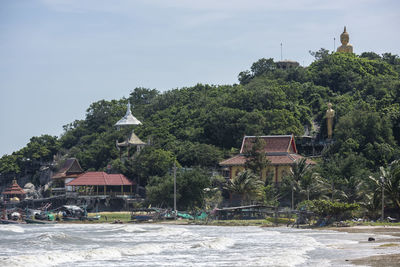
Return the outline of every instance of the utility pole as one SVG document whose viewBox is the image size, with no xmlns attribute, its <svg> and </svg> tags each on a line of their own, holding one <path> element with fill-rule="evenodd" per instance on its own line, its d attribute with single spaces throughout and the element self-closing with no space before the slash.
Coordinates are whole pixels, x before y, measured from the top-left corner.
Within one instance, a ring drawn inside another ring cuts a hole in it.
<svg viewBox="0 0 400 267">
<path fill-rule="evenodd" d="M 176 221 L 177 215 L 177 211 L 176 196 L 176 163 L 174 160 L 174 217 Z"/>
<path fill-rule="evenodd" d="M 381 202 L 382 200 L 381 207 L 381 220 L 383 223 L 384 219 L 384 189 L 385 177 L 383 176 L 379 177 L 381 178 L 382 188 L 382 198 Z"/>
<path fill-rule="evenodd" d="M 281 51 L 281 62 L 283 59 L 282 47 L 282 43 L 280 43 Z"/>
</svg>

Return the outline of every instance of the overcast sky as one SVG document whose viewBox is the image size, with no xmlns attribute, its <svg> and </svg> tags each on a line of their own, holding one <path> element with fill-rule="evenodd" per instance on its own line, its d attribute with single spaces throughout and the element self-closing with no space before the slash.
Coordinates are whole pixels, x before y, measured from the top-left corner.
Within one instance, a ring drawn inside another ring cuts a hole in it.
<svg viewBox="0 0 400 267">
<path fill-rule="evenodd" d="M 84 118 L 86 110 L 92 102 L 104 99 L 109 100 L 127 97 L 134 87 L 156 88 L 161 91 L 203 83 L 212 84 L 236 84 L 239 71 L 249 69 L 251 64 L 262 57 L 280 60 L 280 43 L 283 43 L 283 59 L 297 60 L 301 65 L 309 65 L 313 59 L 307 51 L 325 48 L 333 51 L 335 36 L 337 48 L 340 34 L 346 24 L 356 55 L 369 50 L 380 54 L 386 52 L 400 55 L 400 1 L 396 0 L 303 0 L 245 0 L 206 0 L 196 1 L 162 0 L 109 0 L 0 0 L 0 155 L 10 154 L 26 145 L 31 137 L 46 134 L 59 136 L 63 132 L 62 126 L 75 120 Z"/>
</svg>

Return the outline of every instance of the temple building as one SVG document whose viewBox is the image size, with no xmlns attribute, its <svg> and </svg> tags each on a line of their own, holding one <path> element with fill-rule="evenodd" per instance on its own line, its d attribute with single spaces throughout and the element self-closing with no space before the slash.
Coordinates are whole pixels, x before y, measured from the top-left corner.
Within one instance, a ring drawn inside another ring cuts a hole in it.
<svg viewBox="0 0 400 267">
<path fill-rule="evenodd" d="M 283 70 L 299 67 L 300 65 L 297 61 L 287 60 L 283 60 L 285 61 L 280 61 L 276 62 L 276 65 L 278 69 L 285 69 Z"/>
<path fill-rule="evenodd" d="M 135 131 L 132 131 L 130 137 L 126 140 L 122 142 L 116 142 L 117 147 L 120 148 L 127 147 L 128 149 L 135 146 L 138 152 L 147 144 L 141 140 L 140 139 L 134 132 Z"/>
<path fill-rule="evenodd" d="M 86 172 L 66 185 L 72 187 L 72 191 L 80 195 L 105 196 L 113 196 L 117 197 L 124 196 L 133 196 L 135 191 L 134 187 L 137 183 L 129 181 L 123 174 L 108 174 L 104 172 Z"/>
<path fill-rule="evenodd" d="M 241 147 L 240 154 L 219 163 L 225 170 L 227 178 L 231 179 L 236 176 L 245 169 L 245 165 L 247 158 L 246 156 L 251 149 L 257 138 L 263 140 L 264 147 L 263 149 L 269 162 L 269 163 L 266 169 L 262 170 L 261 177 L 264 182 L 269 177 L 275 184 L 279 184 L 284 176 L 289 175 L 291 170 L 291 166 L 304 157 L 298 154 L 293 134 L 291 135 L 272 135 L 270 136 L 244 136 Z M 315 164 L 312 160 L 307 160 L 307 164 Z"/>
<path fill-rule="evenodd" d="M 2 194 L 3 196 L 3 200 L 6 201 L 18 202 L 21 200 L 25 199 L 26 195 L 26 193 L 18 184 L 15 178 L 12 182 L 11 186 L 10 186 L 7 188 L 5 190 Z"/>
<path fill-rule="evenodd" d="M 76 158 L 68 158 L 64 163 L 60 170 L 55 174 L 51 177 L 53 185 L 52 186 L 52 194 L 55 195 L 65 194 L 68 191 L 72 191 L 72 187 L 69 187 L 65 185 L 75 179 L 84 172 Z"/>
</svg>

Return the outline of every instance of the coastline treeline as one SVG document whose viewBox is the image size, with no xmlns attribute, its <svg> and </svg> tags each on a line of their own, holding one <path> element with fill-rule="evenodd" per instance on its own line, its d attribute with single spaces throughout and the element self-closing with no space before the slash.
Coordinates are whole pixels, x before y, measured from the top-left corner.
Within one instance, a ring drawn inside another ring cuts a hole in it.
<svg viewBox="0 0 400 267">
<path fill-rule="evenodd" d="M 372 216 L 379 214 L 381 187 L 385 188 L 387 195 L 387 207 L 399 211 L 400 177 L 399 167 L 400 149 L 400 59 L 397 55 L 366 52 L 360 55 L 335 53 L 322 49 L 312 53 L 316 60 L 308 67 L 280 69 L 273 60 L 263 58 L 252 64 L 249 70 L 242 71 L 238 76 L 239 83 L 231 85 L 209 85 L 203 84 L 160 92 L 155 89 L 136 88 L 131 91 L 128 97 L 110 101 L 101 100 L 91 104 L 87 110 L 85 119 L 75 121 L 65 126 L 61 137 L 46 135 L 31 138 L 30 142 L 20 150 L 0 158 L 0 178 L 29 175 L 34 183 L 38 183 L 39 168 L 45 162 L 51 162 L 56 154 L 59 158 L 76 157 L 85 170 L 105 170 L 108 164 L 112 172 L 120 172 L 133 179 L 138 179 L 143 187 L 147 187 L 149 201 L 156 205 L 171 205 L 171 169 L 175 160 L 181 170 L 190 170 L 191 174 L 179 173 L 179 196 L 182 209 L 201 207 L 211 196 L 198 188 L 219 188 L 222 193 L 228 189 L 218 177 L 209 178 L 211 170 L 217 170 L 219 161 L 238 152 L 243 135 L 260 135 L 293 134 L 300 137 L 308 129 L 309 134 L 320 140 L 327 139 L 325 117 L 328 102 L 332 103 L 336 112 L 333 135 L 334 143 L 324 150 L 315 167 L 296 177 L 290 176 L 278 191 L 267 184 L 256 188 L 257 194 L 245 190 L 242 194 L 253 195 L 261 201 L 290 205 L 292 194 L 296 205 L 302 201 L 324 198 L 347 203 L 359 203 Z M 123 141 L 132 129 L 118 130 L 113 126 L 125 113 L 128 100 L 133 106 L 132 112 L 143 124 L 133 130 L 142 140 L 149 143 L 132 161 L 123 160 L 125 151 L 119 151 L 115 145 L 116 140 Z M 379 181 L 386 174 L 386 185 Z"/>
</svg>

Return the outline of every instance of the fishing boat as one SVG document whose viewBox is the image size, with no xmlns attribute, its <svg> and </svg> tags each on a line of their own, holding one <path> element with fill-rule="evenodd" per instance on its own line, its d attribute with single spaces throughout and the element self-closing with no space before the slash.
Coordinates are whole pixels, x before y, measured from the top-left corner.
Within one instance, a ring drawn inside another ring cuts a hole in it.
<svg viewBox="0 0 400 267">
<path fill-rule="evenodd" d="M 28 224 L 54 224 L 57 222 L 53 221 L 41 220 L 30 218 L 26 218 L 25 221 Z"/>
<path fill-rule="evenodd" d="M 26 222 L 22 221 L 11 220 L 5 219 L 0 219 L 0 223 L 3 224 L 26 224 Z"/>
</svg>

